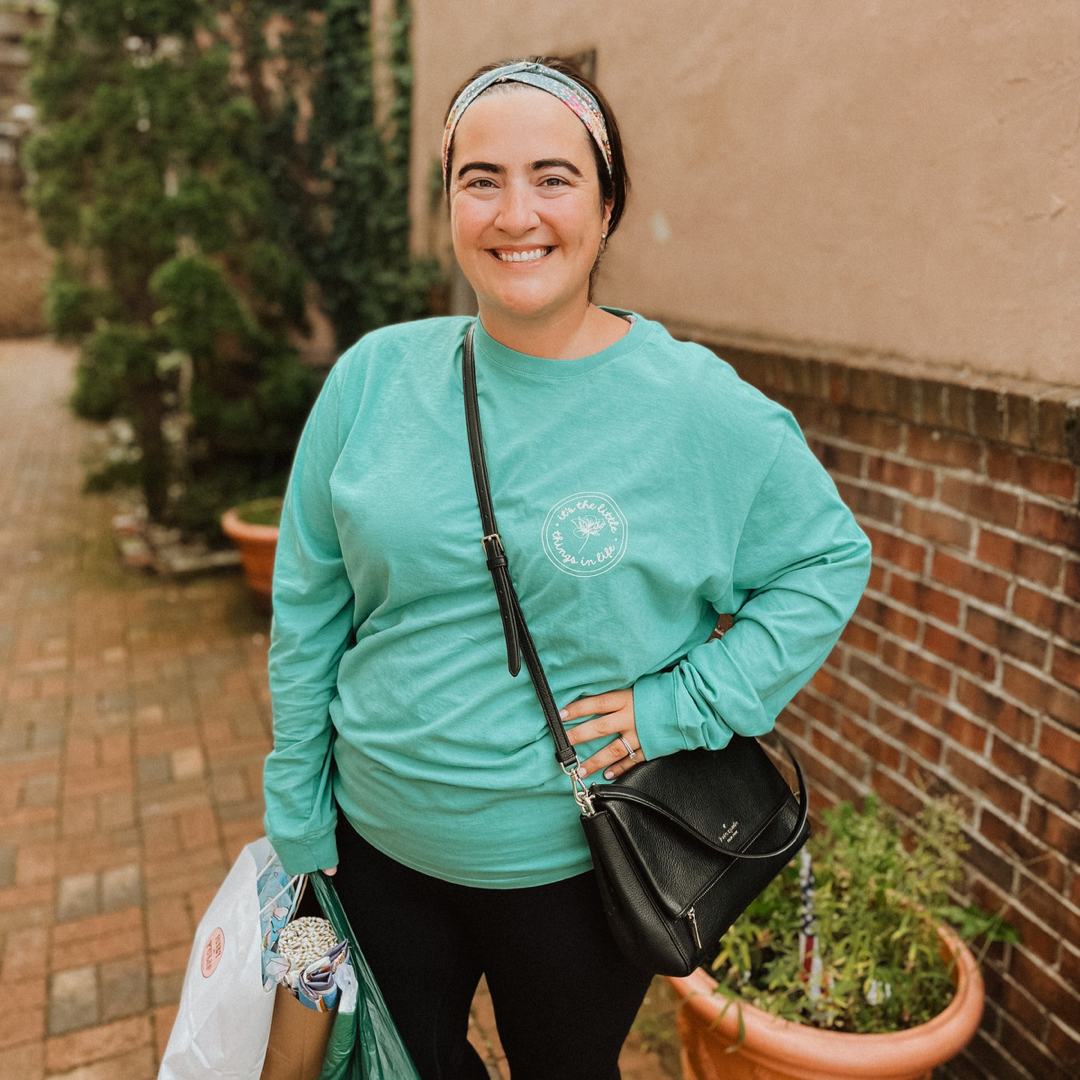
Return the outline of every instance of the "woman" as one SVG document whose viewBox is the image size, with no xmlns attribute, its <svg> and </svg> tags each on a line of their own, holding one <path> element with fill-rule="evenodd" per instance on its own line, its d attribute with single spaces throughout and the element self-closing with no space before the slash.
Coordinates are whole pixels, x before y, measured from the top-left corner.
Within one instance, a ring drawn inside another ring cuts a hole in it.
<svg viewBox="0 0 1080 1080">
<path fill-rule="evenodd" d="M 423 1080 L 487 1076 L 466 1038 L 469 1004 L 485 974 L 514 1080 L 618 1077 L 617 1056 L 651 978 L 616 950 L 605 924 L 574 802 L 528 678 L 509 677 L 497 602 L 483 554 L 463 416 L 460 346 L 471 319 L 446 318 L 384 328 L 363 338 L 336 365 L 304 431 L 286 500 L 275 572 L 271 671 L 276 745 L 266 764 L 267 831 L 290 872 L 330 871 Z M 456 257 L 477 294 L 476 365 L 492 494 L 517 593 L 587 777 L 612 777 L 647 758 L 769 730 L 777 713 L 827 656 L 866 584 L 870 548 L 788 414 L 743 383 L 711 351 L 672 340 L 658 323 L 589 302 L 593 271 L 622 214 L 628 181 L 615 119 L 596 87 L 556 60 L 479 71 L 454 99 L 446 127 L 444 170 Z M 708 640 L 720 612 L 736 615 L 723 640 Z"/>
</svg>

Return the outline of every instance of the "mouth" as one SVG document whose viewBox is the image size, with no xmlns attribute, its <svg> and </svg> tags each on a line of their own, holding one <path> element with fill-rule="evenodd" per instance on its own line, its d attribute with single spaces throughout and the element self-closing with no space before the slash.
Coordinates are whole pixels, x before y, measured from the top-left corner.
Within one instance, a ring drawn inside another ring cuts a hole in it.
<svg viewBox="0 0 1080 1080">
<path fill-rule="evenodd" d="M 555 247 L 549 246 L 523 250 L 507 250 L 489 249 L 496 258 L 503 262 L 521 263 L 538 261 L 551 253 Z"/>
</svg>

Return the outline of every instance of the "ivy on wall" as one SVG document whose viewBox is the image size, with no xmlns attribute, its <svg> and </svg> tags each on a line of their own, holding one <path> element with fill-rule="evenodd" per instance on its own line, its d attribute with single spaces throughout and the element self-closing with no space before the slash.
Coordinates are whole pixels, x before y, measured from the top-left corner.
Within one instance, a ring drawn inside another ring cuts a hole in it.
<svg viewBox="0 0 1080 1080">
<path fill-rule="evenodd" d="M 409 49 L 411 10 L 408 0 L 388 0 L 385 24 L 373 26 L 371 0 L 293 0 L 287 3 L 256 0 L 231 7 L 233 25 L 245 58 L 245 78 L 262 120 L 263 169 L 273 185 L 292 243 L 318 288 L 340 344 L 347 345 L 372 328 L 425 314 L 429 290 L 440 277 L 435 260 L 413 260 L 409 253 L 408 188 L 412 77 Z"/>
<path fill-rule="evenodd" d="M 318 380 L 298 357 L 314 280 L 342 347 L 373 327 L 422 314 L 435 270 L 409 257 L 407 206 L 410 68 L 407 0 L 395 0 L 383 53 L 375 48 L 368 0 L 268 3 L 261 0 L 57 0 L 54 16 L 33 47 L 32 87 L 42 122 L 27 151 L 32 197 L 48 241 L 58 252 L 46 309 L 56 333 L 82 344 L 73 403 L 79 414 L 96 419 L 126 417 L 134 434 L 133 452 L 102 479 L 127 478 L 140 483 L 150 517 L 200 531 L 213 528 L 219 512 L 236 499 L 280 491 Z M 379 59 L 388 75 L 385 115 L 377 125 Z"/>
</svg>

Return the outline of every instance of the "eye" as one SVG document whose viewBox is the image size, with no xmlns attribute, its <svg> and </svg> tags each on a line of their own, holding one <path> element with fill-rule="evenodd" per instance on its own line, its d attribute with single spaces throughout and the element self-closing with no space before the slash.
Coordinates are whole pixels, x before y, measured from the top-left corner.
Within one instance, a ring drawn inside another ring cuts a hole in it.
<svg viewBox="0 0 1080 1080">
<path fill-rule="evenodd" d="M 481 176 L 468 182 L 467 187 L 470 188 L 492 188 L 495 186 L 493 181 L 489 177 Z"/>
<path fill-rule="evenodd" d="M 559 176 L 553 175 L 544 178 L 541 182 L 541 186 L 551 187 L 568 186 L 568 181 Z"/>
</svg>

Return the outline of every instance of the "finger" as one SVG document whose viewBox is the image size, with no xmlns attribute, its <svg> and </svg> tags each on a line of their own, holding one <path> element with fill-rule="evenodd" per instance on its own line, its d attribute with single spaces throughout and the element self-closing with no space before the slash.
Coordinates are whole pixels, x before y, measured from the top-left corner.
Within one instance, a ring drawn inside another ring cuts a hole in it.
<svg viewBox="0 0 1080 1080">
<path fill-rule="evenodd" d="M 578 699 L 561 710 L 560 715 L 561 719 L 566 720 L 576 719 L 580 717 L 611 713 L 619 710 L 625 707 L 627 696 L 633 693 L 628 690 L 606 692 L 602 694 Z"/>
<path fill-rule="evenodd" d="M 646 759 L 639 744 L 633 753 L 628 753 L 603 771 L 606 779 L 611 780 L 631 769 Z M 629 733 L 625 733 L 624 737 L 626 742 L 630 745 Z"/>
<path fill-rule="evenodd" d="M 627 727 L 623 712 L 619 712 L 597 717 L 592 720 L 587 721 L 567 731 L 567 737 L 572 745 L 576 745 L 589 742 L 596 739 L 617 735 Z"/>
<path fill-rule="evenodd" d="M 635 758 L 631 759 L 627 753 L 627 749 L 621 739 L 618 738 L 580 764 L 578 770 L 578 776 L 582 777 L 603 771 L 608 779 L 608 770 L 619 769 L 611 775 L 617 775 L 642 759 L 640 748 L 628 743 L 634 750 Z"/>
<path fill-rule="evenodd" d="M 612 780 L 640 764 L 643 759 L 639 751 L 635 761 L 625 757 L 608 768 L 604 770 L 604 777 L 609 780 Z"/>
<path fill-rule="evenodd" d="M 321 871 L 327 876 L 334 876 L 337 872 L 337 867 L 336 865 L 332 867 Z"/>
</svg>

